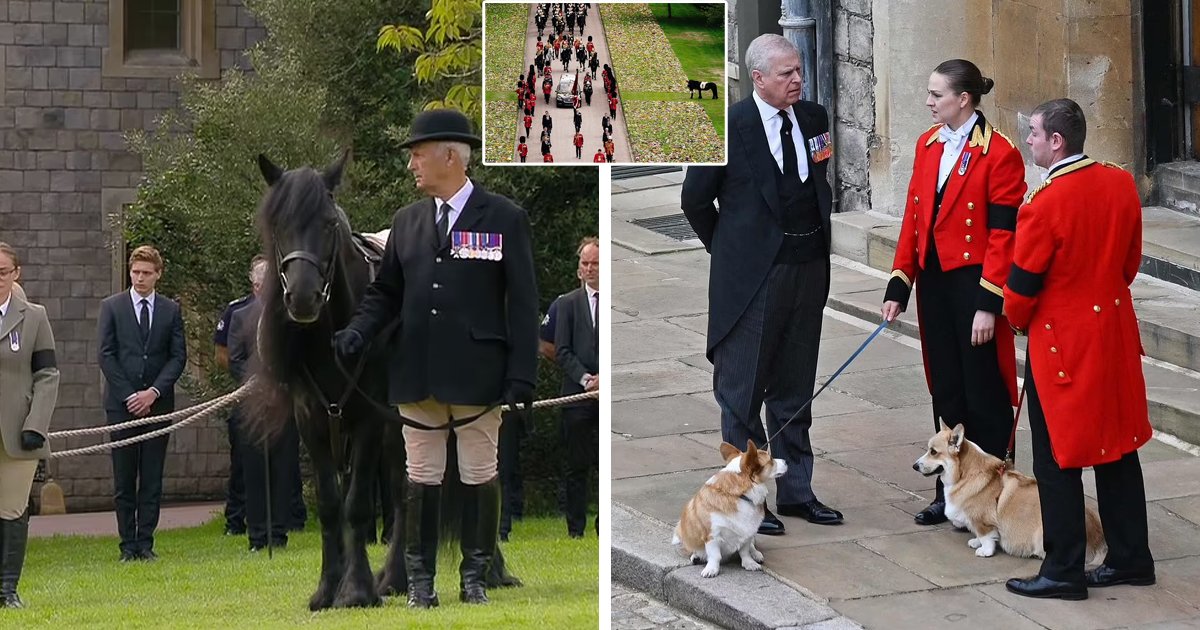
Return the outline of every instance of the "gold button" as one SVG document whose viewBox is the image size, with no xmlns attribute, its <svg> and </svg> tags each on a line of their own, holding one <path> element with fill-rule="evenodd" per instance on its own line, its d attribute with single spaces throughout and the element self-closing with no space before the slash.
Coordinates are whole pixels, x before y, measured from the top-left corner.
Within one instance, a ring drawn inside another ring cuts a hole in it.
<svg viewBox="0 0 1200 630">
<path fill-rule="evenodd" d="M 1051 326 L 1048 322 L 1046 325 L 1045 323 L 1045 329 L 1047 330 L 1051 330 Z"/>
<path fill-rule="evenodd" d="M 1115 299 L 1114 301 L 1114 305 L 1117 306 L 1121 305 L 1120 304 L 1120 300 L 1119 299 Z"/>
<path fill-rule="evenodd" d="M 1057 353 L 1058 351 L 1056 347 L 1052 346 L 1051 348 L 1050 346 L 1050 352 L 1053 353 Z"/>
<path fill-rule="evenodd" d="M 1098 313 L 1101 312 L 1101 307 L 1098 305 L 1094 305 L 1093 310 Z"/>
<path fill-rule="evenodd" d="M 971 219 L 967 219 L 966 222 L 965 221 L 967 227 L 971 227 L 973 225 L 973 221 Z"/>
<path fill-rule="evenodd" d="M 1100 448 L 1100 453 L 1101 455 L 1105 455 L 1106 454 L 1106 450 L 1102 448 L 1101 450 Z"/>
<path fill-rule="evenodd" d="M 968 210 L 973 210 L 975 206 L 973 202 L 968 202 L 968 205 L 967 203 Z"/>
<path fill-rule="evenodd" d="M 968 252 L 964 252 L 963 255 L 964 260 L 969 260 L 970 258 L 970 253 Z"/>
<path fill-rule="evenodd" d="M 919 202 L 919 198 L 918 196 L 914 196 L 914 204 L 918 204 Z"/>
<path fill-rule="evenodd" d="M 1133 440 L 1136 443 L 1138 441 L 1138 437 L 1134 435 Z"/>
<path fill-rule="evenodd" d="M 1065 372 L 1061 371 L 1058 372 L 1058 377 L 1061 378 L 1065 378 Z"/>
<path fill-rule="evenodd" d="M 966 242 L 968 242 L 968 243 L 972 242 L 973 238 L 971 235 L 968 235 L 964 238 L 966 238 Z"/>
</svg>

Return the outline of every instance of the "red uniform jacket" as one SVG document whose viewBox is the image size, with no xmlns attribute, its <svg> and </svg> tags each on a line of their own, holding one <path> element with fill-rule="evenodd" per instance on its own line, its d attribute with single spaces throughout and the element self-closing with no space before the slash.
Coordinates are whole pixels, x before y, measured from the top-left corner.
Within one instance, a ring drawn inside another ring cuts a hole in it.
<svg viewBox="0 0 1200 630">
<path fill-rule="evenodd" d="M 1142 350 L 1130 289 L 1141 262 L 1141 205 L 1133 178 L 1120 168 L 1084 159 L 1056 169 L 1020 210 L 1012 271 L 1005 289 L 1006 310 L 1013 328 L 1028 332 L 1028 355 L 1044 412 L 1054 457 L 1061 468 L 1079 468 L 1114 461 L 1144 445 L 1151 437 L 1144 377 L 1140 357 Z"/>
<path fill-rule="evenodd" d="M 582 133 L 576 133 L 573 139 L 574 146 L 578 147 L 582 147 L 584 143 L 584 139 Z"/>
<path fill-rule="evenodd" d="M 523 120 L 524 126 L 527 129 L 531 128 L 532 124 L 532 118 L 530 115 L 526 115 Z"/>
<path fill-rule="evenodd" d="M 604 155 L 600 150 L 594 155 L 593 162 L 596 163 L 603 163 L 607 161 Z"/>
<path fill-rule="evenodd" d="M 518 149 L 518 153 L 520 157 L 526 157 L 528 153 L 528 147 L 526 143 L 520 143 L 517 148 Z"/>
<path fill-rule="evenodd" d="M 552 154 L 548 153 L 544 154 L 543 159 L 544 163 L 550 163 L 554 162 L 554 160 Z"/>
<path fill-rule="evenodd" d="M 1017 212 L 1027 188 L 1024 181 L 1024 165 L 1019 152 L 1008 138 L 994 129 L 981 113 L 947 179 L 940 209 L 932 229 L 941 268 L 948 271 L 970 265 L 983 265 L 976 308 L 997 314 L 995 336 L 1000 367 L 1015 406 L 1017 400 L 1014 338 L 1003 314 L 1003 287 L 1010 268 Z M 924 265 L 929 248 L 940 162 L 945 144 L 937 140 L 942 124 L 932 127 L 918 139 L 900 235 L 894 259 L 892 277 L 884 299 L 907 304 L 914 280 Z"/>
</svg>

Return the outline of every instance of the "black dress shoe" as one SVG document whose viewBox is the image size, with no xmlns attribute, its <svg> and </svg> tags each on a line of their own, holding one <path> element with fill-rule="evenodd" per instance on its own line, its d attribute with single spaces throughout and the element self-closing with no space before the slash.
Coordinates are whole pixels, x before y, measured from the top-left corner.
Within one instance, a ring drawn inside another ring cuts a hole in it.
<svg viewBox="0 0 1200 630">
<path fill-rule="evenodd" d="M 1152 585 L 1156 583 L 1156 578 L 1153 568 L 1147 571 L 1136 571 L 1116 569 L 1103 564 L 1098 567 L 1085 573 L 1088 587 L 1103 587 L 1119 585 L 1130 585 L 1141 586 Z"/>
<path fill-rule="evenodd" d="M 1042 576 L 1034 576 L 1026 579 L 1014 578 L 1006 582 L 1007 591 L 1026 597 L 1071 600 L 1083 600 L 1088 599 L 1087 584 L 1083 582 L 1066 582 L 1053 580 Z"/>
<path fill-rule="evenodd" d="M 917 524 L 929 526 L 943 523 L 949 521 L 945 514 L 945 508 L 946 506 L 944 501 L 935 501 L 926 508 L 915 515 L 914 520 Z"/>
<path fill-rule="evenodd" d="M 829 525 L 840 524 L 844 521 L 842 513 L 823 504 L 816 498 L 805 503 L 795 504 L 787 504 L 781 503 L 777 505 L 779 513 L 783 515 L 804 518 L 811 523 Z"/>
<path fill-rule="evenodd" d="M 119 561 L 123 563 L 135 561 L 140 559 L 140 554 L 126 551 L 127 552 L 121 552 Z"/>
<path fill-rule="evenodd" d="M 139 559 L 147 561 L 154 561 L 158 559 L 157 554 L 153 550 L 147 549 L 140 552 Z"/>
<path fill-rule="evenodd" d="M 774 536 L 785 534 L 785 528 L 782 522 L 768 509 L 764 508 L 765 514 L 763 522 L 759 525 L 758 534 Z"/>
</svg>

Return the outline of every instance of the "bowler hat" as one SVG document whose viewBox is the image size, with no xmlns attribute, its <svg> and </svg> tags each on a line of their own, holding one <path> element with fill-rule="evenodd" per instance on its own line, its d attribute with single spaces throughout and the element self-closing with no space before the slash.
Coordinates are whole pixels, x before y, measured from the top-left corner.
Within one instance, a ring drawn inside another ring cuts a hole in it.
<svg viewBox="0 0 1200 630">
<path fill-rule="evenodd" d="M 409 131 L 410 137 L 400 144 L 401 148 L 407 148 L 419 143 L 429 141 L 453 141 L 465 143 L 476 149 L 481 146 L 481 139 L 472 133 L 471 124 L 467 117 L 457 110 L 449 109 L 436 109 L 421 112 L 415 117 Z"/>
</svg>

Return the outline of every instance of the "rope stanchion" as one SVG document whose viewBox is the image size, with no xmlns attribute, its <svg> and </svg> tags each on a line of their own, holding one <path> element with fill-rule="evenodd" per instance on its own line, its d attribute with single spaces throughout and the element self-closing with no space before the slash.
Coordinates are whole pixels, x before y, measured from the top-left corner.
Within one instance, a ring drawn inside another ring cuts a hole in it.
<svg viewBox="0 0 1200 630">
<path fill-rule="evenodd" d="M 50 458 L 57 459 L 75 456 L 104 453 L 111 450 L 171 433 L 195 422 L 213 416 L 218 412 L 244 399 L 250 390 L 253 381 L 249 381 L 238 389 L 208 402 L 193 406 L 189 410 L 203 408 L 191 416 L 172 425 L 133 437 L 77 449 L 52 452 Z M 163 419 L 177 414 L 168 415 L 148 418 L 152 422 L 139 422 L 139 425 L 167 421 Z M 108 432 L 119 426 L 125 426 L 130 423 L 98 427 L 103 432 Z M 91 429 L 84 429 L 88 434 L 98 432 Z"/>
<path fill-rule="evenodd" d="M 245 399 L 254 383 L 253 378 L 236 390 L 219 397 L 170 414 L 137 419 L 119 424 L 49 433 L 49 438 L 63 438 L 105 433 L 154 423 L 171 422 L 179 418 L 184 418 L 176 423 L 154 431 L 133 437 L 77 449 L 52 452 L 50 458 L 55 459 L 101 453 L 132 444 L 168 434 L 198 421 L 209 417 L 224 409 Z M 536 401 L 532 405 L 534 409 L 558 406 L 580 401 L 599 398 L 599 390 L 574 395 Z M 510 411 L 507 405 L 502 405 L 501 411 Z"/>
</svg>

